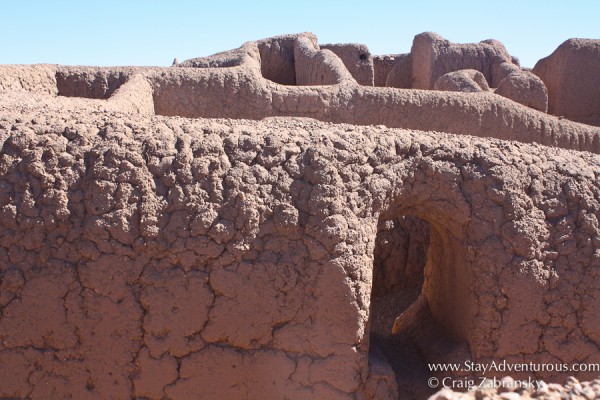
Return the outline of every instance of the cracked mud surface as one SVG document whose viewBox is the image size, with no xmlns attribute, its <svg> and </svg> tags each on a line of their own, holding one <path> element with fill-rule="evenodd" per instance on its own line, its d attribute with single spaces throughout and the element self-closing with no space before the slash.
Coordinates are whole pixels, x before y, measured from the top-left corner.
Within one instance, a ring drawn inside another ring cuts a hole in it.
<svg viewBox="0 0 600 400">
<path fill-rule="evenodd" d="M 598 155 L 488 139 L 376 127 L 328 124 L 307 119 L 275 118 L 258 121 L 211 120 L 137 116 L 81 109 L 49 114 L 31 104 L 18 109 L 0 104 L 0 225 L 0 396 L 23 398 L 205 398 L 364 398 L 368 395 L 368 329 L 373 259 L 378 222 L 409 213 L 431 223 L 432 231 L 423 291 L 435 320 L 467 341 L 474 359 L 598 362 L 600 286 L 597 279 L 600 264 Z"/>
</svg>

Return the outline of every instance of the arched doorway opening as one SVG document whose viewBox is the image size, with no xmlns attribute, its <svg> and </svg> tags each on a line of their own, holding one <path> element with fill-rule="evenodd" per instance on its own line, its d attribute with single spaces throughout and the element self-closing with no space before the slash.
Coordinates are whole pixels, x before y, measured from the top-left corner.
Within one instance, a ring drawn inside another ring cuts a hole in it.
<svg viewBox="0 0 600 400">
<path fill-rule="evenodd" d="M 465 264 L 458 236 L 436 223 L 413 215 L 402 215 L 397 217 L 380 219 L 375 243 L 370 315 L 370 360 L 383 357 L 394 372 L 400 399 L 417 399 L 426 398 L 434 392 L 427 384 L 429 378 L 434 375 L 428 367 L 428 363 L 460 362 L 470 357 L 466 338 L 468 310 L 460 310 L 467 302 L 466 295 L 461 294 L 467 284 L 464 278 Z"/>
</svg>

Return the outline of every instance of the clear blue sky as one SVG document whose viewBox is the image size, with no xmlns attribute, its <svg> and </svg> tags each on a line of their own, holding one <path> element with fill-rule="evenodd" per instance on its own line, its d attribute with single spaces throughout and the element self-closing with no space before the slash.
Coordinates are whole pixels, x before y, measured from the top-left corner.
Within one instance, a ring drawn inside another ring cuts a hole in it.
<svg viewBox="0 0 600 400">
<path fill-rule="evenodd" d="M 175 56 L 180 60 L 207 55 L 238 47 L 244 42 L 280 34 L 310 31 L 318 35 L 320 43 L 340 43 L 355 42 L 367 44 L 373 54 L 409 53 L 413 36 L 424 31 L 434 31 L 454 42 L 474 42 L 490 38 L 501 40 L 510 53 L 518 57 L 524 66 L 532 67 L 537 60 L 548 55 L 565 40 L 572 37 L 600 38 L 600 0 L 543 1 L 459 1 L 398 0 L 394 1 L 365 0 L 361 1 L 298 0 L 294 1 L 195 1 L 173 0 L 169 1 L 139 0 L 0 0 L 0 64 L 33 63 L 47 63 L 81 65 L 170 65 Z"/>
</svg>

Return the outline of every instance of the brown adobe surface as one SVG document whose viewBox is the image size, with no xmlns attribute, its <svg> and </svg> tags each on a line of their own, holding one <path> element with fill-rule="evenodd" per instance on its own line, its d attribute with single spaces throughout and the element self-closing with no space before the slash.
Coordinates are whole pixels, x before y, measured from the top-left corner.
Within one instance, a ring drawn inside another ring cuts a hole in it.
<svg viewBox="0 0 600 400">
<path fill-rule="evenodd" d="M 491 93 L 461 93 L 360 86 L 337 53 L 350 46 L 322 51 L 312 35 L 291 35 L 245 44 L 242 48 L 205 59 L 186 61 L 173 68 L 107 68 L 46 66 L 0 66 L 0 350 L 0 397 L 42 399 L 54 398 L 241 399 L 379 399 L 427 395 L 416 367 L 406 368 L 407 363 L 505 359 L 511 362 L 599 362 L 600 330 L 600 241 L 599 128 L 559 119 Z M 540 374 L 536 378 L 561 382 L 565 375 Z M 277 80 L 306 86 L 281 85 Z"/>
<path fill-rule="evenodd" d="M 569 39 L 562 44 L 549 56 L 538 61 L 532 71 L 542 79 L 549 91 L 548 104 L 550 113 L 588 124 L 600 126 L 600 40 L 588 39 Z"/>
</svg>

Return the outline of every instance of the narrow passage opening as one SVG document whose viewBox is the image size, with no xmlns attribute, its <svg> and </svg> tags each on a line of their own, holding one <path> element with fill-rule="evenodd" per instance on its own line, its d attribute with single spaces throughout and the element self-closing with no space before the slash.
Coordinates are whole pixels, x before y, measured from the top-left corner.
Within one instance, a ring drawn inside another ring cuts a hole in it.
<svg viewBox="0 0 600 400">
<path fill-rule="evenodd" d="M 446 321 L 437 321 L 433 315 L 427 298 L 439 305 L 455 289 L 444 283 L 452 274 L 447 268 L 456 258 L 452 249 L 453 239 L 447 240 L 442 232 L 426 220 L 413 216 L 405 215 L 391 219 L 381 220 L 379 224 L 374 253 L 373 278 L 370 315 L 370 363 L 386 361 L 394 372 L 400 399 L 420 399 L 427 398 L 436 391 L 428 387 L 427 382 L 432 375 L 427 366 L 427 362 L 444 362 L 467 356 L 468 348 L 464 340 L 460 340 L 447 327 Z"/>
</svg>

